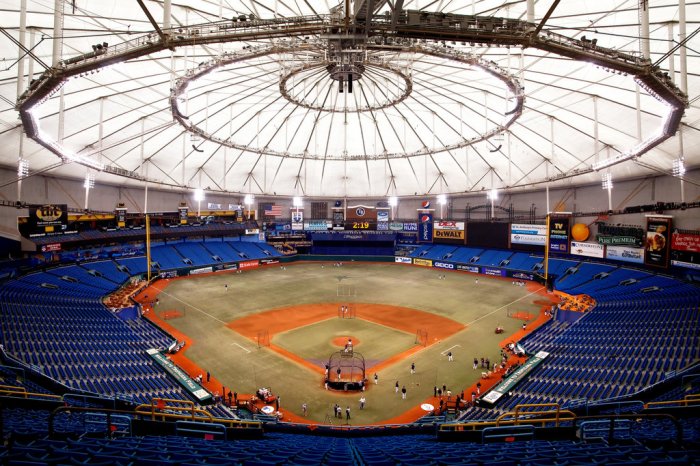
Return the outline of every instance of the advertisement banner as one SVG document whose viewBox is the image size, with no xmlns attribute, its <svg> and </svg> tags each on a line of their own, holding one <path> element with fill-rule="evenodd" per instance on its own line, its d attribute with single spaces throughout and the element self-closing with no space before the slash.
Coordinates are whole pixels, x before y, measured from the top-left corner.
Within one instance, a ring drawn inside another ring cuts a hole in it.
<svg viewBox="0 0 700 466">
<path fill-rule="evenodd" d="M 632 236 L 619 236 L 601 235 L 596 235 L 596 239 L 600 244 L 605 245 L 639 245 L 640 241 L 636 237 Z"/>
<path fill-rule="evenodd" d="M 612 225 L 601 222 L 596 224 L 598 231 L 596 235 L 596 241 L 601 244 L 610 245 L 642 247 L 644 243 L 645 235 L 645 231 L 641 226 L 631 225 Z"/>
<path fill-rule="evenodd" d="M 465 231 L 449 230 L 439 230 L 435 229 L 433 232 L 434 239 L 451 239 L 455 240 L 464 241 L 465 237 Z"/>
<path fill-rule="evenodd" d="M 325 220 L 313 220 L 304 222 L 304 230 L 311 231 L 323 231 L 328 230 L 332 228 L 332 222 Z"/>
<path fill-rule="evenodd" d="M 501 382 L 489 392 L 482 397 L 482 400 L 494 405 L 498 400 L 510 391 L 520 382 L 525 379 L 528 374 L 550 355 L 544 351 L 540 351 L 534 356 L 528 359 L 525 363 L 520 366 L 509 376 Z"/>
<path fill-rule="evenodd" d="M 189 271 L 190 276 L 191 275 L 194 275 L 213 272 L 213 268 L 211 267 L 205 267 L 203 268 L 193 269 Z"/>
<path fill-rule="evenodd" d="M 158 364 L 172 377 L 179 383 L 200 402 L 208 400 L 212 398 L 211 394 L 205 389 L 191 378 L 186 372 L 176 365 L 157 350 L 155 349 L 149 349 L 145 351 L 154 359 L 154 361 Z"/>
<path fill-rule="evenodd" d="M 670 245 L 670 239 L 672 221 L 671 217 L 652 216 L 647 218 L 647 223 L 645 245 L 645 258 L 644 263 L 647 265 L 662 268 L 668 268 Z"/>
<path fill-rule="evenodd" d="M 543 247 L 546 243 L 547 230 L 546 225 L 528 224 L 511 224 L 511 229 L 510 233 L 511 237 L 511 244 L 542 245 Z"/>
<path fill-rule="evenodd" d="M 412 263 L 412 259 L 410 257 L 396 256 L 395 258 L 395 262 L 398 263 L 406 263 L 410 264 Z"/>
<path fill-rule="evenodd" d="M 571 215 L 564 215 L 550 214 L 549 229 L 548 233 L 549 241 L 549 252 L 570 253 L 570 231 Z"/>
<path fill-rule="evenodd" d="M 260 263 L 261 265 L 278 264 L 280 261 L 277 259 L 260 259 Z"/>
<path fill-rule="evenodd" d="M 393 223 L 389 223 L 388 228 L 389 226 L 389 230 L 394 231 L 403 231 L 404 229 L 404 224 L 401 222 L 391 222 Z"/>
<path fill-rule="evenodd" d="M 465 265 L 458 264 L 456 267 L 457 270 L 470 272 L 473 273 L 479 273 L 480 271 L 479 266 Z"/>
<path fill-rule="evenodd" d="M 678 267 L 688 268 L 698 270 L 700 270 L 700 262 L 690 262 L 686 260 L 679 260 L 671 259 L 671 264 Z M 695 257 L 696 260 L 700 259 L 700 258 Z"/>
<path fill-rule="evenodd" d="M 455 264 L 451 263 L 435 261 L 433 263 L 433 267 L 447 269 L 451 270 L 455 268 Z"/>
<path fill-rule="evenodd" d="M 571 241 L 571 254 L 576 255 L 599 258 L 604 258 L 605 254 L 605 246 L 602 244 L 581 242 Z"/>
<path fill-rule="evenodd" d="M 332 214 L 332 226 L 333 230 L 343 230 L 344 228 L 344 222 L 343 213 L 344 212 L 335 210 Z"/>
<path fill-rule="evenodd" d="M 418 223 L 416 222 L 404 222 L 403 225 L 403 231 L 410 232 L 417 232 L 418 230 Z"/>
<path fill-rule="evenodd" d="M 700 253 L 700 235 L 679 233 L 674 232 L 671 237 L 671 249 L 679 251 L 684 251 Z"/>
<path fill-rule="evenodd" d="M 182 225 L 186 225 L 188 222 L 188 207 L 186 206 L 180 206 L 178 208 L 179 224 Z"/>
<path fill-rule="evenodd" d="M 695 269 L 700 269 L 700 236 L 692 232 L 688 233 L 682 233 L 675 231 L 672 235 L 671 249 L 670 256 L 672 265 L 680 267 Z"/>
<path fill-rule="evenodd" d="M 210 210 L 223 210 L 223 208 L 222 204 L 218 203 L 207 203 L 207 209 Z"/>
<path fill-rule="evenodd" d="M 389 223 L 387 222 L 378 222 L 377 225 L 377 231 L 389 231 Z"/>
<path fill-rule="evenodd" d="M 413 264 L 416 265 L 430 267 L 432 267 L 433 261 L 431 260 L 415 258 L 413 260 Z"/>
<path fill-rule="evenodd" d="M 41 247 L 41 252 L 50 252 L 59 251 L 62 249 L 60 243 L 51 243 L 53 244 L 49 244 L 43 245 Z"/>
<path fill-rule="evenodd" d="M 481 273 L 485 275 L 496 276 L 500 276 L 505 277 L 506 275 L 506 270 L 487 267 L 482 267 L 481 269 Z"/>
<path fill-rule="evenodd" d="M 465 222 L 449 221 L 436 221 L 433 225 L 433 235 L 434 239 L 438 239 L 453 240 L 453 242 L 458 242 L 463 243 L 465 239 Z"/>
<path fill-rule="evenodd" d="M 434 230 L 446 230 L 457 231 L 459 230 L 464 231 L 465 227 L 465 222 L 449 221 L 435 221 L 434 224 Z"/>
<path fill-rule="evenodd" d="M 238 268 L 241 269 L 255 268 L 259 266 L 259 264 L 258 260 L 249 260 L 247 261 L 242 261 L 238 263 Z"/>
<path fill-rule="evenodd" d="M 29 208 L 29 217 L 30 233 L 59 233 L 66 229 L 68 222 L 68 212 L 66 204 L 48 204 Z"/>
<path fill-rule="evenodd" d="M 422 243 L 431 243 L 433 240 L 433 213 L 419 213 L 419 226 L 418 230 L 419 232 L 417 242 Z"/>
<path fill-rule="evenodd" d="M 119 228 L 124 228 L 126 225 L 126 220 L 127 208 L 123 207 L 116 207 L 115 210 L 115 214 L 117 226 Z"/>
<path fill-rule="evenodd" d="M 389 222 L 389 211 L 387 210 L 377 210 L 377 222 Z"/>
<path fill-rule="evenodd" d="M 644 248 L 637 248 L 626 246 L 606 246 L 606 259 L 642 264 L 644 261 Z"/>
<path fill-rule="evenodd" d="M 346 210 L 346 221 L 369 222 L 377 222 L 377 212 L 375 208 L 371 206 L 357 205 L 355 206 L 348 206 Z"/>
<path fill-rule="evenodd" d="M 534 281 L 535 279 L 535 275 L 531 273 L 507 271 L 507 276 L 518 279 L 523 280 Z"/>
</svg>

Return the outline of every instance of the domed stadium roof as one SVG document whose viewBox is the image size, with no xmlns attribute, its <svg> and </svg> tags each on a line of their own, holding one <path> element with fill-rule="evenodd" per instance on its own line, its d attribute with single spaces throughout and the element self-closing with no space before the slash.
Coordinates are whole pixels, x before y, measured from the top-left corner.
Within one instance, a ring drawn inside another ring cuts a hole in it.
<svg viewBox="0 0 700 466">
<path fill-rule="evenodd" d="M 688 3 L 684 20 L 676 0 L 655 0 L 648 5 L 648 40 L 638 0 L 608 2 L 403 0 L 354 0 L 210 0 L 172 1 L 169 25 L 163 11 L 168 2 L 117 2 L 100 0 L 69 2 L 27 1 L 26 24 L 21 26 L 20 1 L 2 1 L 3 53 L 0 162 L 15 171 L 21 158 L 31 174 L 44 173 L 82 180 L 88 173 L 97 183 L 186 189 L 201 188 L 215 192 L 348 197 L 452 193 L 598 183 L 605 172 L 618 179 L 696 168 L 700 159 L 699 104 L 700 41 L 694 36 L 700 17 L 700 4 Z M 63 9 L 63 19 L 55 24 L 55 2 Z M 683 25 L 689 30 L 683 43 Z"/>
</svg>

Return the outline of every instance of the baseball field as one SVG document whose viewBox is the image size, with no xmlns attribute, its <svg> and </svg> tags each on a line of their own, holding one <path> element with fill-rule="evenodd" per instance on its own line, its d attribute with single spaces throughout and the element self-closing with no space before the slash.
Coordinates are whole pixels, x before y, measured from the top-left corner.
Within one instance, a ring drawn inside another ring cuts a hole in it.
<svg viewBox="0 0 700 466">
<path fill-rule="evenodd" d="M 176 360 L 194 376 L 196 371 L 211 372 L 212 380 L 204 385 L 213 392 L 221 392 L 222 385 L 241 394 L 251 394 L 264 386 L 280 397 L 280 407 L 287 419 L 297 420 L 303 417 L 302 404 L 307 404 L 306 420 L 319 423 L 347 423 L 333 417 L 331 407 L 336 403 L 351 410 L 351 425 L 406 421 L 421 414 L 420 405 L 432 398 L 435 386 L 447 386 L 455 395 L 480 379 L 482 370 L 471 368 L 474 357 L 500 361 L 500 343 L 521 337 L 523 322 L 533 322 L 552 301 L 540 285 L 515 286 L 512 279 L 477 276 L 467 272 L 447 271 L 401 264 L 346 262 L 339 266 L 333 263 L 298 262 L 292 264 L 267 266 L 240 272 L 226 272 L 159 281 L 149 288 L 150 300 L 157 293 L 159 304 L 146 315 L 188 343 Z M 348 339 L 352 339 L 354 352 L 363 356 L 368 384 L 364 393 L 365 409 L 359 410 L 360 393 L 324 389 L 324 366 L 333 352 L 342 351 Z M 407 391 L 405 401 L 396 390 L 396 382 Z M 498 325 L 505 330 L 498 336 L 494 331 Z M 509 317 L 516 313 L 528 319 Z M 448 361 L 448 353 L 452 353 L 454 361 Z"/>
</svg>

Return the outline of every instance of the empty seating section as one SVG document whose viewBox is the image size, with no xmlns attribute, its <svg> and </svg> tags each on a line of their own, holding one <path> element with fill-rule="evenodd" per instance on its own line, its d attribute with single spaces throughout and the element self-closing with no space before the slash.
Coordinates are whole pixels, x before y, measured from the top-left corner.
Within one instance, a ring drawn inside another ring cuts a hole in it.
<svg viewBox="0 0 700 466">
<path fill-rule="evenodd" d="M 557 276 L 559 280 L 569 268 L 575 267 L 580 262 L 568 260 L 557 259 L 549 258 L 548 271 L 549 275 L 553 275 Z"/>
<path fill-rule="evenodd" d="M 478 261 L 475 262 L 480 265 L 491 266 L 500 266 L 502 262 L 508 259 L 513 253 L 511 251 L 485 250 L 479 257 Z"/>
<path fill-rule="evenodd" d="M 415 249 L 410 253 L 410 257 L 424 257 L 424 255 L 428 253 L 433 246 L 431 245 L 423 245 Z"/>
<path fill-rule="evenodd" d="M 270 256 L 266 255 L 261 248 L 257 246 L 257 243 L 246 241 L 235 241 L 229 243 L 231 247 L 239 251 L 241 255 L 239 260 L 242 259 L 260 259 L 265 258 Z"/>
<path fill-rule="evenodd" d="M 459 247 L 453 254 L 450 260 L 454 262 L 463 263 L 470 263 L 472 259 L 479 256 L 485 250 L 480 248 Z"/>
<path fill-rule="evenodd" d="M 551 355 L 492 410 L 476 407 L 467 409 L 461 420 L 491 419 L 521 404 L 613 399 L 629 395 L 662 380 L 670 372 L 682 369 L 700 358 L 700 291 L 691 285 L 670 278 L 630 269 L 596 263 L 551 259 L 549 273 L 557 276 L 556 289 L 573 294 L 585 293 L 596 299 L 596 307 L 573 323 L 551 320 L 520 342 L 528 352 L 546 351 Z M 146 272 L 146 258 L 134 257 L 55 268 L 2 283 L 0 290 L 0 338 L 6 352 L 75 390 L 148 402 L 153 397 L 188 399 L 188 395 L 145 353 L 148 348 L 166 348 L 173 340 L 146 320 L 121 321 L 101 304 L 100 299 L 130 277 L 117 266 L 126 266 L 131 275 Z M 636 444 L 623 446 L 569 441 L 547 442 L 537 441 L 488 446 L 435 441 L 432 435 L 404 435 L 387 437 L 327 438 L 321 443 L 315 436 L 267 433 L 265 439 L 232 443 L 208 441 L 205 448 L 195 439 L 153 437 L 109 440 L 86 439 L 56 446 L 56 454 L 68 448 L 68 462 L 109 461 L 130 463 L 136 457 L 154 462 L 193 462 L 205 455 L 216 460 L 266 464 L 456 464 L 464 462 L 539 464 L 585 461 L 595 454 L 619 463 L 647 455 L 660 462 L 694 458 L 684 452 L 659 452 Z M 271 246 L 247 241 L 211 241 L 158 244 L 152 248 L 152 260 L 165 269 L 186 267 L 185 257 L 196 266 L 224 262 L 269 258 L 280 254 Z M 416 247 L 411 257 L 530 271 L 543 259 L 526 253 L 442 245 Z M 31 430 L 32 425 L 44 425 L 43 413 L 17 411 L 4 430 Z M 42 389 L 0 367 L 1 381 L 33 391 Z M 54 450 L 28 444 L 18 451 L 41 461 Z M 670 437 L 668 426 L 659 423 L 640 436 L 641 440 Z M 235 416 L 225 408 L 215 407 L 210 411 L 217 416 Z M 65 429 L 71 429 L 85 420 L 69 416 Z M 700 437 L 700 426 L 691 424 L 689 435 Z M 688 394 L 687 387 L 677 387 L 670 396 Z"/>
<path fill-rule="evenodd" d="M 233 249 L 228 242 L 206 242 L 204 245 L 205 248 L 213 254 L 221 258 L 223 262 L 236 262 L 241 260 L 237 250 Z"/>
<path fill-rule="evenodd" d="M 200 464 L 289 465 L 372 466 L 454 464 L 508 465 L 586 464 L 693 464 L 699 450 L 691 445 L 666 448 L 647 446 L 639 442 L 611 444 L 599 439 L 588 442 L 573 440 L 539 440 L 487 444 L 468 442 L 437 441 L 433 435 L 419 434 L 348 437 L 321 437 L 308 434 L 280 433 L 266 433 L 262 439 L 231 441 L 170 436 L 120 437 L 111 439 L 87 436 L 74 439 L 60 440 L 42 438 L 16 441 L 1 450 L 9 464 L 18 461 L 28 461 L 32 464 L 44 463 L 51 459 L 61 464 Z M 62 423 L 65 432 L 70 432 L 81 419 L 76 417 Z M 658 428 L 663 436 L 670 431 L 666 425 Z"/>
<path fill-rule="evenodd" d="M 108 279 L 90 274 L 87 270 L 77 265 L 72 266 L 62 267 L 47 270 L 47 272 L 60 278 L 63 277 L 68 277 L 85 286 L 95 288 L 103 292 L 103 294 L 110 291 L 114 288 L 115 283 Z"/>
<path fill-rule="evenodd" d="M 173 340 L 145 320 L 124 321 L 118 318 L 102 305 L 101 298 L 117 288 L 133 274 L 146 272 L 146 258 L 132 257 L 56 268 L 5 282 L 0 290 L 0 324 L 2 343 L 7 353 L 33 366 L 48 376 L 75 390 L 105 395 L 131 398 L 136 402 L 145 402 L 154 397 L 188 399 L 188 395 L 144 352 L 150 348 L 167 348 Z M 164 268 L 179 268 L 187 265 L 182 259 L 189 258 L 194 266 L 214 263 L 213 255 L 219 255 L 223 261 L 238 261 L 248 258 L 271 257 L 267 250 L 254 243 L 237 241 L 235 250 L 231 242 L 186 243 L 158 244 L 152 248 L 152 259 Z M 215 408 L 213 412 L 221 416 L 232 417 L 233 413 L 223 408 Z M 3 378 L 12 378 L 10 373 Z"/>
<path fill-rule="evenodd" d="M 598 301 L 596 307 L 571 324 L 551 322 L 521 341 L 521 345 L 529 352 L 546 351 L 551 353 L 544 362 L 530 373 L 527 379 L 513 389 L 509 398 L 499 404 L 491 415 L 508 411 L 521 403 L 566 403 L 577 399 L 598 400 L 617 398 L 635 393 L 641 389 L 664 379 L 665 374 L 688 366 L 700 357 L 700 291 L 691 285 L 667 278 L 634 271 L 620 275 L 615 269 L 607 278 L 591 280 L 597 286 L 587 286 L 586 291 Z M 644 293 L 637 285 L 618 285 L 612 289 L 604 282 L 613 279 L 615 284 L 624 276 L 637 278 L 646 287 L 656 286 L 658 289 Z M 482 419 L 483 410 L 478 409 L 466 412 L 463 419 Z M 601 267 L 586 267 L 586 276 L 596 275 Z M 572 292 L 582 289 L 580 285 L 573 287 Z"/>
<path fill-rule="evenodd" d="M 279 257 L 283 255 L 275 248 L 269 244 L 261 242 L 255 243 L 257 247 L 258 247 L 263 250 L 263 254 L 266 256 L 271 257 Z"/>
<path fill-rule="evenodd" d="M 181 243 L 176 243 L 172 246 L 179 252 L 182 257 L 187 258 L 191 261 L 193 265 L 199 265 L 204 266 L 213 264 L 217 262 L 208 251 L 207 251 L 202 243 L 185 242 Z"/>
<path fill-rule="evenodd" d="M 609 265 L 583 262 L 576 267 L 572 273 L 559 276 L 556 285 L 557 289 L 573 294 L 585 293 L 586 294 L 602 286 L 598 281 L 604 280 L 606 284 L 610 283 L 606 274 L 615 269 L 615 267 Z"/>
<path fill-rule="evenodd" d="M 102 277 L 116 284 L 121 284 L 129 278 L 129 274 L 117 268 L 118 264 L 114 261 L 108 260 L 110 261 L 104 261 L 85 263 L 81 264 L 82 268 L 87 271 L 95 271 L 102 275 Z M 145 259 L 144 261 L 144 268 L 145 266 Z"/>
<path fill-rule="evenodd" d="M 120 265 L 126 267 L 131 275 L 135 275 L 145 273 L 147 272 L 148 268 L 146 261 L 146 257 L 142 256 L 143 257 L 139 257 L 121 258 L 115 261 Z"/>
<path fill-rule="evenodd" d="M 73 301 L 42 304 L 25 302 L 3 289 L 0 293 L 0 318 L 2 330 L 2 343 L 7 353 L 34 366 L 50 377 L 74 389 L 110 396 L 117 395 L 130 397 L 139 402 L 149 401 L 153 396 L 187 398 L 183 390 L 164 373 L 145 352 L 148 348 L 165 348 L 173 341 L 158 329 L 143 321 L 126 322 L 116 317 L 97 300 L 90 302 Z"/>
<path fill-rule="evenodd" d="M 10 286 L 17 286 L 24 287 L 29 290 L 37 290 L 43 288 L 39 293 L 58 294 L 55 290 L 61 290 L 69 293 L 71 298 L 97 299 L 106 293 L 106 290 L 98 288 L 78 282 L 64 280 L 60 277 L 50 273 L 32 273 L 12 282 Z"/>
<path fill-rule="evenodd" d="M 544 260 L 543 257 L 532 256 L 526 253 L 519 252 L 513 254 L 510 258 L 506 268 L 516 270 L 531 271 L 534 267 L 536 265 Z"/>
<path fill-rule="evenodd" d="M 161 269 L 175 269 L 187 266 L 183 259 L 184 259 L 176 249 L 169 245 L 161 245 L 151 248 L 151 260 L 158 263 Z"/>
</svg>

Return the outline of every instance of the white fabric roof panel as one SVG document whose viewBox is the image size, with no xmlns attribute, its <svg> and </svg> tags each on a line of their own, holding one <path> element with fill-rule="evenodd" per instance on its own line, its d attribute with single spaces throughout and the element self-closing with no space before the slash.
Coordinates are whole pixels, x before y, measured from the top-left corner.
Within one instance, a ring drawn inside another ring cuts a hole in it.
<svg viewBox="0 0 700 466">
<path fill-rule="evenodd" d="M 182 46 L 145 55 L 70 79 L 63 88 L 63 116 L 59 119 L 61 91 L 34 110 L 43 133 L 56 141 L 61 121 L 64 149 L 166 186 L 187 189 L 200 187 L 216 191 L 319 196 L 371 196 L 455 193 L 495 188 L 515 189 L 543 183 L 585 184 L 600 181 L 601 172 L 589 170 L 594 163 L 625 153 L 639 143 L 637 121 L 641 122 L 642 140 L 661 126 L 668 107 L 637 86 L 633 76 L 609 72 L 584 60 L 575 60 L 536 48 L 487 46 L 458 41 L 411 43 L 370 51 L 352 92 L 339 93 L 328 66 L 328 40 L 309 34 L 294 42 L 278 38 Z M 24 52 L 5 36 L 0 42 L 8 69 L 0 72 L 0 164 L 14 168 L 20 156 L 29 161 L 30 175 L 48 168 L 58 176 L 82 178 L 88 169 L 61 158 L 26 138 L 20 155 L 20 135 L 24 132 L 14 105 L 20 95 L 45 69 L 30 57 L 13 64 Z M 143 11 L 133 2 L 86 0 L 65 3 L 60 58 L 64 60 L 90 52 L 94 44 L 107 42 L 111 47 L 155 32 Z M 637 55 L 641 48 L 638 0 L 560 2 L 541 31 L 594 40 L 599 46 Z M 214 22 L 243 14 L 265 19 L 328 14 L 337 1 L 215 1 L 195 0 L 172 3 L 172 27 Z M 27 0 L 26 32 L 20 39 L 20 1 L 0 0 L 0 25 L 14 38 L 23 41 L 43 63 L 52 64 L 54 1 Z M 700 42 L 695 36 L 685 45 L 689 105 L 681 123 L 686 167 L 698 166 L 700 157 L 700 117 L 696 97 L 700 91 Z M 526 20 L 527 1 L 404 0 L 403 9 Z M 649 6 L 651 63 L 655 62 L 679 41 L 679 9 L 677 1 L 652 0 Z M 189 122 L 213 137 L 194 135 L 174 119 L 169 98 L 178 81 L 190 70 L 232 53 L 244 55 L 275 43 L 282 49 L 219 67 L 189 84 L 176 105 Z M 613 178 L 634 177 L 652 173 L 670 173 L 673 161 L 680 156 L 677 135 L 639 157 L 610 167 Z M 488 133 L 506 122 L 515 102 L 512 88 L 478 66 L 454 60 L 459 52 L 480 58 L 524 90 L 523 112 L 507 131 Z M 685 14 L 689 36 L 700 26 L 700 2 L 687 2 Z M 681 86 L 681 58 L 678 50 L 671 60 L 658 63 Z M 95 171 L 96 182 L 140 185 L 142 181 Z M 162 27 L 163 2 L 147 2 L 146 6 Z M 538 24 L 553 2 L 537 1 L 533 23 Z M 580 170 L 584 173 L 572 178 L 551 179 Z M 387 3 L 379 12 L 381 19 L 391 8 Z M 487 134 L 488 139 L 460 147 Z M 435 46 L 443 56 L 429 55 Z M 598 146 L 593 131 L 598 120 Z"/>
</svg>

